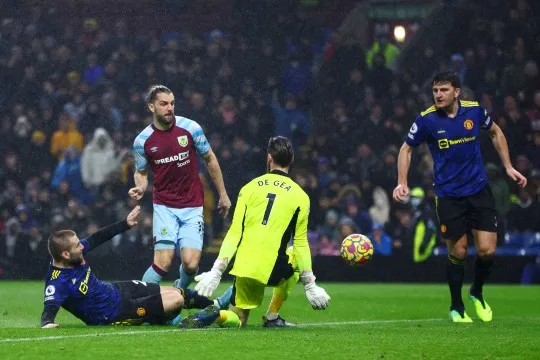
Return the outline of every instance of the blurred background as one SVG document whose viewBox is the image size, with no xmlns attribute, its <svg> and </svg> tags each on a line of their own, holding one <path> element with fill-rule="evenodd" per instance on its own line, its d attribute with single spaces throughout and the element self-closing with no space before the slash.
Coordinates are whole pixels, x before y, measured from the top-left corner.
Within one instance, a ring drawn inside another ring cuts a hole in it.
<svg viewBox="0 0 540 360">
<path fill-rule="evenodd" d="M 531 283 L 539 280 L 540 255 L 540 22 L 538 2 L 531 0 L 454 1 L 392 0 L 189 0 L 3 0 L 0 5 L 0 279 L 42 279 L 49 261 L 46 244 L 50 231 L 67 227 L 74 229 L 81 238 L 110 223 L 123 219 L 135 204 L 126 194 L 133 185 L 133 139 L 152 119 L 142 97 L 149 85 L 162 83 L 176 93 L 176 114 L 196 120 L 203 128 L 221 164 L 227 190 L 234 205 L 240 186 L 265 171 L 266 140 L 275 134 L 293 138 L 297 160 L 290 173 L 311 197 L 309 239 L 318 276 L 323 280 L 400 281 L 443 281 L 446 250 L 439 237 L 432 185 L 432 161 L 426 146 L 414 153 L 409 180 L 412 195 L 409 204 L 397 205 L 390 196 L 397 180 L 397 152 L 416 114 L 431 105 L 430 79 L 437 70 L 452 69 L 461 76 L 463 98 L 478 101 L 506 133 L 514 166 L 530 180 L 523 190 L 510 183 L 487 134 L 482 139 L 482 148 L 499 216 L 498 266 L 493 281 Z M 140 226 L 103 245 L 89 256 L 100 276 L 113 279 L 140 278 L 153 257 L 151 185 L 143 200 Z M 231 220 L 223 220 L 216 212 L 217 197 L 203 165 L 199 172 L 205 186 L 205 250 L 203 268 L 214 259 Z M 339 259 L 340 240 L 353 233 L 367 234 L 375 245 L 375 256 L 368 266 L 351 270 Z"/>
</svg>

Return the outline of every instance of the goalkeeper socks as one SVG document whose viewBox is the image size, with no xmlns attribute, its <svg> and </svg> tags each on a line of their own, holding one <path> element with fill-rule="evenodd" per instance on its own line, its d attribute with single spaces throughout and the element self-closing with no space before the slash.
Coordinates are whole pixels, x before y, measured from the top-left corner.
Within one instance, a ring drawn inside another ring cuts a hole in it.
<svg viewBox="0 0 540 360">
<path fill-rule="evenodd" d="M 462 300 L 461 291 L 463 283 L 464 275 L 464 271 L 465 259 L 459 259 L 451 255 L 448 255 L 447 275 L 447 279 L 450 291 L 451 297 L 451 310 L 464 311 L 464 305 Z"/>
<path fill-rule="evenodd" d="M 154 264 L 152 264 L 147 270 L 143 276 L 142 281 L 146 281 L 144 282 L 159 284 L 161 280 L 167 273 L 167 271 L 165 271 Z"/>
<path fill-rule="evenodd" d="M 299 278 L 299 273 L 295 272 L 290 278 L 286 280 L 282 280 L 273 290 L 273 295 L 269 305 L 266 317 L 269 320 L 273 320 L 277 318 L 280 310 L 284 303 L 287 299 L 291 291 L 297 283 Z"/>
<path fill-rule="evenodd" d="M 221 327 L 241 327 L 241 322 L 238 316 L 235 312 L 228 310 L 222 310 L 221 309 L 219 318 L 216 320 L 216 324 L 217 324 Z"/>
<path fill-rule="evenodd" d="M 274 320 L 278 315 L 281 308 L 285 301 L 285 299 L 284 295 L 278 292 L 276 287 L 275 287 L 274 292 L 274 293 L 270 302 L 267 313 L 266 314 L 266 318 L 269 320 Z"/>
<path fill-rule="evenodd" d="M 475 268 L 474 279 L 473 284 L 470 291 L 471 294 L 483 302 L 482 292 L 483 290 L 483 286 L 485 282 L 489 276 L 493 267 L 494 261 L 494 257 L 484 257 L 484 258 L 477 256 L 475 262 Z"/>
<path fill-rule="evenodd" d="M 184 269 L 183 265 L 180 265 L 179 271 L 180 279 L 180 287 L 186 290 L 193 281 L 198 272 L 198 268 L 192 273 L 188 274 L 188 273 L 184 271 Z"/>
</svg>

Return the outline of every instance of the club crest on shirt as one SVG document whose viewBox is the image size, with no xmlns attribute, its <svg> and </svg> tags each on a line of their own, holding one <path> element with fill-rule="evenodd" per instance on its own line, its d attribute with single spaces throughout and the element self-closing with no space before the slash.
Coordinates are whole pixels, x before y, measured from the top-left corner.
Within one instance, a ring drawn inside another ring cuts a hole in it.
<svg viewBox="0 0 540 360">
<path fill-rule="evenodd" d="M 186 135 L 182 135 L 184 136 L 179 136 L 177 139 L 180 146 L 185 147 L 188 145 L 188 139 Z"/>
<path fill-rule="evenodd" d="M 472 120 L 468 119 L 466 121 L 465 119 L 464 125 L 465 129 L 470 130 L 472 130 L 474 126 L 474 124 Z"/>
<path fill-rule="evenodd" d="M 161 235 L 163 235 L 163 236 L 167 235 L 167 227 L 166 229 L 165 227 L 161 229 Z"/>
<path fill-rule="evenodd" d="M 138 307 L 140 308 L 137 308 L 136 312 L 139 317 L 142 317 L 146 315 L 146 309 L 142 307 Z"/>
</svg>

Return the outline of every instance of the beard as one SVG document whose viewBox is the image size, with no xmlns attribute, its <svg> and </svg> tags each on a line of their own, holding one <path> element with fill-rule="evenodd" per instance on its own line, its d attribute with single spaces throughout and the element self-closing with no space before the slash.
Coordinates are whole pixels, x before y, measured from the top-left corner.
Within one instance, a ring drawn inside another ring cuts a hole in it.
<svg viewBox="0 0 540 360">
<path fill-rule="evenodd" d="M 74 267 L 79 266 L 83 263 L 83 258 L 81 254 L 79 257 L 71 259 L 70 258 L 67 262 L 69 265 Z"/>
<path fill-rule="evenodd" d="M 172 114 L 160 115 L 156 115 L 156 119 L 159 124 L 165 127 L 166 127 L 172 124 L 174 117 L 175 116 L 171 113 Z"/>
</svg>

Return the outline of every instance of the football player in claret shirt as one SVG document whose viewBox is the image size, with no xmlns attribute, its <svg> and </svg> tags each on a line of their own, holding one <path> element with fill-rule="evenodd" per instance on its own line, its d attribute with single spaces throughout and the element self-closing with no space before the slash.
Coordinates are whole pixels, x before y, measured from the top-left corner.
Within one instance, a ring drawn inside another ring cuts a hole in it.
<svg viewBox="0 0 540 360">
<path fill-rule="evenodd" d="M 442 237 L 446 240 L 448 251 L 447 278 L 451 296 L 450 317 L 453 322 L 464 323 L 473 322 L 466 313 L 461 294 L 467 250 L 467 233 L 472 232 L 476 249 L 474 281 L 469 291 L 469 296 L 475 308 L 478 317 L 485 322 L 492 321 L 492 311 L 483 295 L 483 286 L 491 271 L 494 261 L 497 239 L 497 220 L 493 197 L 489 184 L 480 148 L 479 134 L 481 130 L 486 130 L 489 134 L 509 177 L 523 187 L 527 185 L 527 179 L 512 167 L 507 142 L 501 128 L 493 122 L 487 111 L 474 101 L 459 100 L 460 90 L 460 80 L 457 74 L 450 72 L 443 72 L 436 75 L 432 82 L 434 105 L 420 113 L 411 127 L 399 154 L 398 161 L 398 183 L 393 193 L 394 200 L 406 202 L 409 195 L 407 175 L 410 166 L 412 150 L 422 142 L 426 142 L 433 158 L 434 165 L 434 189 L 436 196 L 436 208 Z"/>
<path fill-rule="evenodd" d="M 103 282 L 97 278 L 93 270 L 84 258 L 87 253 L 101 244 L 136 225 L 140 209 L 138 205 L 130 213 L 124 221 L 118 222 L 99 230 L 87 238 L 80 240 L 72 230 L 62 230 L 54 232 L 48 240 L 48 247 L 52 260 L 46 279 L 44 293 L 44 307 L 41 318 L 41 328 L 55 328 L 59 326 L 54 320 L 61 306 L 88 325 L 139 325 L 143 323 L 160 324 L 170 323 L 173 318 L 177 317 L 182 308 L 206 308 L 213 305 L 225 309 L 229 304 L 202 297 L 193 290 L 184 290 L 173 287 L 162 286 L 137 280 L 113 282 Z"/>
<path fill-rule="evenodd" d="M 153 174 L 153 233 L 155 242 L 153 263 L 144 274 L 143 281 L 159 284 L 163 276 L 169 271 L 175 253 L 180 253 L 181 263 L 179 271 L 179 280 L 174 285 L 186 289 L 197 273 L 203 244 L 204 227 L 203 216 L 203 186 L 199 177 L 197 155 L 201 155 L 204 160 L 219 195 L 218 208 L 223 216 L 227 216 L 231 203 L 226 192 L 219 164 L 202 129 L 197 122 L 174 114 L 175 102 L 173 92 L 163 85 L 155 85 L 150 88 L 147 95 L 147 105 L 153 116 L 153 122 L 140 133 L 133 142 L 136 162 L 135 187 L 129 190 L 129 195 L 136 200 L 141 200 L 148 186 L 148 168 Z"/>
<path fill-rule="evenodd" d="M 311 256 L 307 236 L 307 230 L 310 201 L 304 190 L 289 177 L 288 170 L 294 158 L 292 143 L 288 138 L 277 136 L 269 140 L 267 157 L 268 173 L 252 180 L 242 188 L 239 194 L 231 226 L 222 244 L 219 255 L 211 270 L 197 276 L 195 289 L 201 296 L 210 296 L 214 292 L 230 262 L 235 257 L 234 264 L 230 272 L 235 278 L 230 310 L 216 312 L 217 325 L 227 326 L 237 324 L 246 325 L 250 310 L 258 307 L 262 302 L 266 286 L 276 287 L 272 301 L 277 304 L 275 311 L 268 311 L 265 321 L 275 321 L 285 325 L 283 319 L 277 318 L 277 311 L 298 279 L 298 275 L 304 286 L 307 298 L 314 309 L 318 310 L 327 309 L 330 298 L 323 288 L 316 285 L 311 265 Z M 290 257 L 287 253 L 288 243 L 293 240 L 293 250 Z"/>
</svg>

